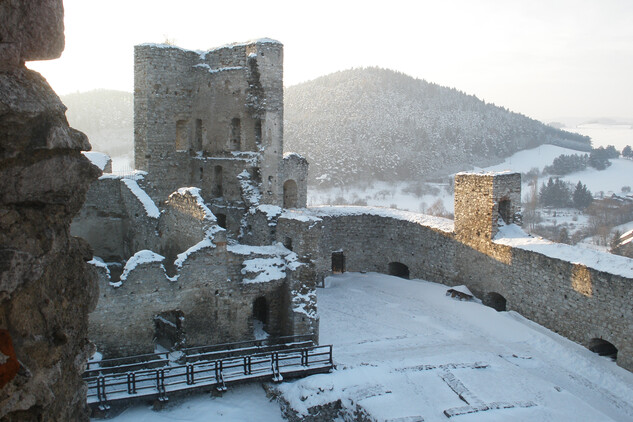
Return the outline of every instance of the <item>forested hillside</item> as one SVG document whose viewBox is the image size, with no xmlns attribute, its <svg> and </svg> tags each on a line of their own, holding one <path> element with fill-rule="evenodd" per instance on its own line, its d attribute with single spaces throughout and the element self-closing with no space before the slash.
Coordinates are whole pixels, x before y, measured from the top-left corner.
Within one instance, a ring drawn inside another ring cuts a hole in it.
<svg viewBox="0 0 633 422">
<path fill-rule="evenodd" d="M 310 163 L 310 184 L 332 186 L 373 180 L 392 181 L 419 180 L 470 168 L 474 165 L 481 167 L 496 163 L 520 150 L 548 143 L 590 151 L 590 138 L 556 129 L 524 116 L 484 102 L 473 96 L 389 70 L 374 68 L 366 68 L 338 72 L 286 89 L 284 150 L 298 152 L 307 157 Z M 133 148 L 133 97 L 131 93 L 108 90 L 97 90 L 61 97 L 68 108 L 67 116 L 71 125 L 87 134 L 94 150 L 108 153 L 113 157 L 125 156 L 131 160 Z"/>
<path fill-rule="evenodd" d="M 62 101 L 68 108 L 67 117 L 71 126 L 87 134 L 94 151 L 106 152 L 113 157 L 126 156 L 132 156 L 133 146 L 133 93 L 109 90 L 95 90 L 87 92 L 71 94 L 61 97 Z"/>
<path fill-rule="evenodd" d="M 474 165 L 482 167 L 496 162 L 520 150 L 547 143 L 590 151 L 590 138 L 550 127 L 530 118 L 490 104 L 452 88 L 447 88 L 386 69 L 366 68 L 338 72 L 286 89 L 284 150 L 298 152 L 310 161 L 310 182 L 314 184 L 335 185 L 372 180 L 419 180 L 470 168 Z"/>
</svg>

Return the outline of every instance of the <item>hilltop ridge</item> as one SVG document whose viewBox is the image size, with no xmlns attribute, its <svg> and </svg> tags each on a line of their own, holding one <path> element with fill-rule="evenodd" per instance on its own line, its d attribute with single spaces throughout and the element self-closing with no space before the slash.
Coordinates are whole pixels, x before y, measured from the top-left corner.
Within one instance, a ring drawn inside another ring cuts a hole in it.
<svg viewBox="0 0 633 422">
<path fill-rule="evenodd" d="M 341 71 L 287 88 L 285 92 L 285 149 L 303 154 L 310 163 L 310 182 L 324 184 L 359 182 L 369 178 L 388 181 L 411 180 L 434 177 L 477 166 L 481 167 L 496 163 L 518 151 L 547 143 L 582 150 L 590 150 L 591 145 L 588 137 L 560 130 L 457 90 L 414 78 L 399 72 L 380 68 L 362 68 Z"/>
</svg>

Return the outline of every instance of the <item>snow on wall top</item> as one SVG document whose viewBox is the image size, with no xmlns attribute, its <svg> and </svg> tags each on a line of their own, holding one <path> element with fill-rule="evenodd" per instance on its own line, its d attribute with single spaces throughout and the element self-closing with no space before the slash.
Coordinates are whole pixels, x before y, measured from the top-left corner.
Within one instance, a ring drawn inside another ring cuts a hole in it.
<svg viewBox="0 0 633 422">
<path fill-rule="evenodd" d="M 179 189 L 168 197 L 171 199 L 176 193 L 183 196 L 191 196 L 196 200 L 197 204 L 204 213 L 204 219 L 213 222 L 217 222 L 216 216 L 212 212 L 206 205 L 200 193 L 200 188 L 194 187 L 184 187 Z"/>
<path fill-rule="evenodd" d="M 201 59 L 204 60 L 206 59 L 206 55 L 215 51 L 223 49 L 230 49 L 238 47 L 242 47 L 254 44 L 274 44 L 283 45 L 281 42 L 270 38 L 261 38 L 242 42 L 227 44 L 221 46 L 215 47 L 205 51 L 201 50 L 193 50 L 187 49 L 170 44 L 160 43 L 144 43 L 137 45 L 148 47 L 164 49 L 175 49 L 180 50 L 186 52 L 194 52 L 199 54 Z"/>
<path fill-rule="evenodd" d="M 138 265 L 156 262 L 162 262 L 165 258 L 165 257 L 150 250 L 142 250 L 135 253 L 126 263 L 120 278 L 121 281 L 114 283 L 111 282 L 110 284 L 115 287 L 119 287 L 127 278 L 131 271 L 133 271 Z"/>
<path fill-rule="evenodd" d="M 329 217 L 344 216 L 367 215 L 377 216 L 412 222 L 417 224 L 448 233 L 454 232 L 454 224 L 453 220 L 444 218 L 388 208 L 370 207 L 344 206 L 325 206 L 321 207 L 312 207 L 308 208 L 306 214 L 309 212 L 316 217 Z"/>
<path fill-rule="evenodd" d="M 505 175 L 517 173 L 516 171 L 507 170 L 497 171 L 475 170 L 471 171 L 467 171 L 459 172 L 455 174 L 456 176 L 461 175 L 475 175 L 492 176 Z"/>
<path fill-rule="evenodd" d="M 256 207 L 256 209 L 262 212 L 267 215 L 267 220 L 271 220 L 278 216 L 282 213 L 282 208 L 278 206 L 274 205 L 267 204 L 263 204 Z"/>
<path fill-rule="evenodd" d="M 91 161 L 92 164 L 96 166 L 103 171 L 111 160 L 111 159 L 107 154 L 99 152 L 93 151 L 82 151 L 82 154 Z"/>
<path fill-rule="evenodd" d="M 592 269 L 628 278 L 633 278 L 633 259 L 607 253 L 564 244 L 555 243 L 540 237 L 534 237 L 526 233 L 518 226 L 514 224 L 511 224 L 506 226 L 500 227 L 499 231 L 492 242 L 538 253 L 549 257 L 570 262 L 574 264 L 580 264 Z"/>
<path fill-rule="evenodd" d="M 215 248 L 216 246 L 210 237 L 207 237 L 189 248 L 185 251 L 177 255 L 177 259 L 173 262 L 177 268 L 181 268 L 190 255 L 196 252 L 206 248 Z"/>
<path fill-rule="evenodd" d="M 93 256 L 92 260 L 88 261 L 87 263 L 96 267 L 104 269 L 107 277 L 109 280 L 110 276 L 110 271 L 107 265 L 103 260 L 102 258 L 95 256 Z"/>
<path fill-rule="evenodd" d="M 301 160 L 306 160 L 305 157 L 298 153 L 294 152 L 287 152 L 283 154 L 283 159 L 286 160 L 294 158 Z"/>
<path fill-rule="evenodd" d="M 130 179 L 131 180 L 142 180 L 147 174 L 147 172 L 139 170 L 135 170 L 130 173 L 122 174 L 106 173 L 99 177 L 99 180 L 111 179 L 118 180 Z"/>
<path fill-rule="evenodd" d="M 136 180 L 125 178 L 121 180 L 128 188 L 139 200 L 142 204 L 145 209 L 148 216 L 152 218 L 159 218 L 160 212 L 158 208 L 153 201 L 145 191 L 141 189 Z"/>
</svg>

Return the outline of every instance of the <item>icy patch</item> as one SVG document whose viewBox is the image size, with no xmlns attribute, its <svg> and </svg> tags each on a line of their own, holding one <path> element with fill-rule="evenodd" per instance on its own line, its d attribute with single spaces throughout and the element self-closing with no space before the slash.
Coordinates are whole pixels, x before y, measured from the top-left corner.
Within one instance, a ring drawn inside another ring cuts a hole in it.
<svg viewBox="0 0 633 422">
<path fill-rule="evenodd" d="M 126 263 L 120 278 L 121 281 L 114 283 L 111 282 L 110 284 L 115 287 L 122 285 L 122 281 L 125 281 L 130 273 L 132 271 L 139 265 L 151 263 L 156 262 L 162 262 L 166 257 L 149 250 L 142 250 L 135 253 Z"/>
<path fill-rule="evenodd" d="M 633 278 L 633 260 L 625 257 L 569 245 L 556 243 L 539 237 L 534 237 L 526 233 L 518 226 L 514 224 L 510 224 L 501 228 L 494 239 L 494 243 L 505 245 L 542 254 L 549 257 L 581 265 L 600 271 L 617 275 L 628 278 Z"/>
<path fill-rule="evenodd" d="M 99 152 L 91 151 L 82 151 L 82 154 L 91 161 L 92 164 L 96 166 L 103 171 L 109 162 L 111 162 L 111 158 L 107 154 Z"/>
</svg>

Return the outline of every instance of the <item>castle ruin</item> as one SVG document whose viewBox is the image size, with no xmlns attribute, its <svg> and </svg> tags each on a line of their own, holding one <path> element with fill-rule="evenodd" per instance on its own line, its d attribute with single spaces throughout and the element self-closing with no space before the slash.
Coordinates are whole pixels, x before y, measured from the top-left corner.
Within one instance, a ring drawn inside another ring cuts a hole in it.
<svg viewBox="0 0 633 422">
<path fill-rule="evenodd" d="M 306 207 L 307 161 L 296 154 L 283 154 L 282 44 L 266 39 L 200 52 L 187 51 L 173 46 L 148 44 L 135 47 L 135 174 L 122 177 L 106 174 L 93 184 L 86 204 L 73 223 L 73 233 L 88 239 L 95 251 L 93 262 L 100 274 L 101 297 L 90 322 L 91 338 L 106 356 L 151 352 L 157 344 L 168 348 L 253 339 L 262 334 L 274 336 L 308 334 L 318 339 L 317 286 L 329 274 L 345 271 L 373 271 L 467 287 L 485 303 L 499 310 L 513 310 L 588 347 L 611 345 L 617 352 L 617 364 L 633 371 L 633 261 L 624 257 L 580 254 L 576 248 L 532 238 L 520 231 L 521 179 L 517 173 L 457 173 L 455 180 L 455 220 L 371 207 Z"/>
</svg>

